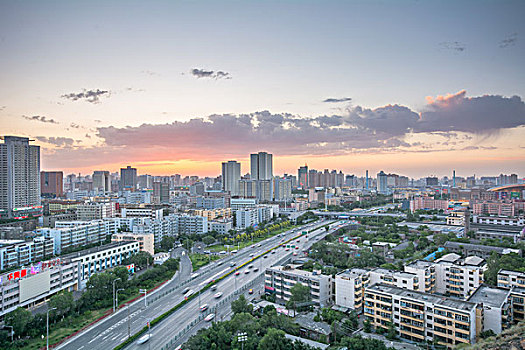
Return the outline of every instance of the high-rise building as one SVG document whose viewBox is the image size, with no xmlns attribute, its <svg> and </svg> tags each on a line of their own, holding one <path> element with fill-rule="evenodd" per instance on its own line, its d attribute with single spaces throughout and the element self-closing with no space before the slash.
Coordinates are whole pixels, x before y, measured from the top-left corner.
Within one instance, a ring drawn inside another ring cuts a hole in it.
<svg viewBox="0 0 525 350">
<path fill-rule="evenodd" d="M 291 179 L 281 178 L 276 178 L 274 181 L 274 199 L 277 201 L 289 201 L 292 197 L 292 183 Z"/>
<path fill-rule="evenodd" d="M 12 136 L 3 136 L 4 143 L 0 145 L 0 217 L 22 217 L 30 215 L 42 215 L 41 196 L 40 167 L 40 146 L 29 145 L 29 138 Z"/>
<path fill-rule="evenodd" d="M 250 164 L 251 170 L 250 174 L 252 180 L 271 180 L 273 177 L 273 155 L 266 152 L 258 152 L 260 153 L 250 155 Z"/>
<path fill-rule="evenodd" d="M 153 185 L 153 195 L 157 198 L 159 203 L 169 203 L 170 195 L 169 183 L 159 182 L 154 182 Z"/>
<path fill-rule="evenodd" d="M 308 188 L 309 184 L 308 179 L 308 166 L 306 165 L 301 167 L 298 170 L 298 185 L 303 188 L 303 189 Z"/>
<path fill-rule="evenodd" d="M 93 190 L 97 192 L 102 192 L 106 193 L 111 192 L 111 180 L 109 171 L 94 171 L 93 176 Z"/>
<path fill-rule="evenodd" d="M 134 190 L 136 189 L 137 181 L 137 169 L 130 166 L 127 166 L 127 168 L 121 168 L 120 185 L 120 190 Z"/>
<path fill-rule="evenodd" d="M 62 197 L 63 195 L 63 171 L 55 171 L 49 172 L 43 171 L 40 173 L 41 191 L 41 195 L 45 197 L 49 197 L 53 198 Z"/>
<path fill-rule="evenodd" d="M 222 189 L 225 191 L 230 192 L 231 196 L 239 196 L 239 181 L 241 178 L 241 165 L 236 161 L 222 162 L 222 184 L 223 182 Z"/>
<path fill-rule="evenodd" d="M 380 171 L 377 175 L 377 192 L 380 194 L 388 194 L 388 185 L 387 183 L 388 179 L 388 175 L 386 174 L 382 171 Z"/>
</svg>

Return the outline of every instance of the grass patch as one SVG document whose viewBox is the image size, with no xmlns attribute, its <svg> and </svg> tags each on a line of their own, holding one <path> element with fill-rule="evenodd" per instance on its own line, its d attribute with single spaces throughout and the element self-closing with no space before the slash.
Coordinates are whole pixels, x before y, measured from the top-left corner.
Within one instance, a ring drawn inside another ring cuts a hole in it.
<svg viewBox="0 0 525 350">
<path fill-rule="evenodd" d="M 221 257 L 217 255 L 205 254 L 200 254 L 194 253 L 196 254 L 190 254 L 190 259 L 192 263 L 193 271 L 195 271 L 213 261 L 220 259 Z"/>
<path fill-rule="evenodd" d="M 232 248 L 229 249 L 229 251 L 238 249 L 242 249 L 244 248 L 260 242 L 274 236 L 293 229 L 298 226 L 288 226 L 272 232 L 264 236 L 256 237 L 252 240 L 241 241 L 237 246 L 237 244 Z M 224 244 L 219 245 L 215 245 L 207 247 L 206 249 L 215 252 L 228 251 Z"/>
</svg>

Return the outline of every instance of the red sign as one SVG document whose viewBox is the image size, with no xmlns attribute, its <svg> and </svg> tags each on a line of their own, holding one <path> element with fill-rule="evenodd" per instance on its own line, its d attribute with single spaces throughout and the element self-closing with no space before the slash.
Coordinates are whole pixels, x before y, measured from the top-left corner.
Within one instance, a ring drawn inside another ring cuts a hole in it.
<svg viewBox="0 0 525 350">
<path fill-rule="evenodd" d="M 16 271 L 9 274 L 8 275 L 8 279 L 11 280 L 16 280 L 27 276 L 27 269 L 21 269 L 23 270 Z"/>
</svg>

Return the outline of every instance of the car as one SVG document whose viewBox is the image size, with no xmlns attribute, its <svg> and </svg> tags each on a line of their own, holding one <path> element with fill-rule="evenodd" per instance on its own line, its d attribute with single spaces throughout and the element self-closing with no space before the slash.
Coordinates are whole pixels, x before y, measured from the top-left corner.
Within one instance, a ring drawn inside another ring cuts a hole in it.
<svg viewBox="0 0 525 350">
<path fill-rule="evenodd" d="M 248 256 L 253 257 L 254 255 L 254 253 L 252 253 Z"/>
<path fill-rule="evenodd" d="M 190 288 L 185 288 L 183 292 L 181 293 L 184 294 L 185 294 L 190 291 Z"/>
<path fill-rule="evenodd" d="M 273 250 L 271 254 L 275 254 L 275 250 L 274 252 Z"/>
<path fill-rule="evenodd" d="M 249 269 L 253 268 L 253 264 L 251 264 L 248 266 L 248 270 Z"/>
<path fill-rule="evenodd" d="M 289 251 L 289 248 L 286 248 L 285 251 Z"/>
<path fill-rule="evenodd" d="M 263 258 L 265 258 L 265 259 L 269 257 L 266 255 L 264 255 Z M 273 252 L 272 254 L 274 254 Z"/>
<path fill-rule="evenodd" d="M 211 288 L 212 291 L 216 291 L 217 290 L 217 286 L 215 285 L 214 284 Z"/>
<path fill-rule="evenodd" d="M 299 249 L 299 247 L 297 245 L 295 249 Z"/>
<path fill-rule="evenodd" d="M 237 263 L 233 262 L 230 264 L 230 267 L 234 267 L 236 264 Z"/>
<path fill-rule="evenodd" d="M 293 252 L 293 256 L 297 256 L 298 255 L 297 252 Z"/>
<path fill-rule="evenodd" d="M 208 315 L 203 319 L 207 322 L 208 322 L 212 321 L 215 317 L 215 314 L 213 313 L 212 313 Z"/>
<path fill-rule="evenodd" d="M 249 289 L 248 293 L 251 294 L 253 294 L 253 289 Z"/>
<path fill-rule="evenodd" d="M 223 263 L 223 261 L 219 261 L 217 264 L 217 266 L 221 266 Z"/>
<path fill-rule="evenodd" d="M 259 269 L 258 268 L 254 268 L 253 271 L 253 272 L 257 272 Z"/>
<path fill-rule="evenodd" d="M 261 244 L 258 244 L 257 247 L 261 247 Z"/>
<path fill-rule="evenodd" d="M 146 334 L 138 339 L 137 344 L 142 344 L 146 342 L 150 339 L 151 335 L 149 334 L 150 333 Z"/>
<path fill-rule="evenodd" d="M 221 292 L 216 292 L 218 293 L 214 294 L 214 298 L 218 299 L 219 298 L 224 294 Z"/>
<path fill-rule="evenodd" d="M 209 307 L 208 304 L 203 304 L 205 305 L 200 306 L 200 311 L 202 312 L 206 311 Z"/>
<path fill-rule="evenodd" d="M 232 250 L 231 253 L 233 254 L 235 254 L 239 251 L 237 250 Z"/>
<path fill-rule="evenodd" d="M 219 254 L 221 255 L 225 255 L 226 253 L 226 251 L 220 251 Z"/>
<path fill-rule="evenodd" d="M 244 271 L 245 274 L 249 274 L 250 270 L 249 271 L 248 269 Z"/>
<path fill-rule="evenodd" d="M 238 271 L 236 273 L 235 271 L 235 276 L 237 276 L 241 273 Z"/>
</svg>

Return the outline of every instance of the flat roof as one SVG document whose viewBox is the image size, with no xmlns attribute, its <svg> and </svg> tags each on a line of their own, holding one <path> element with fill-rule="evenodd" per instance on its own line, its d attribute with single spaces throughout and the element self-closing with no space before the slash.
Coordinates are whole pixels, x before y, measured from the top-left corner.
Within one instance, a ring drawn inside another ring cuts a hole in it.
<svg viewBox="0 0 525 350">
<path fill-rule="evenodd" d="M 407 272 L 391 270 L 383 268 L 375 268 L 377 269 L 373 269 L 372 272 L 377 272 L 385 275 L 387 274 L 391 274 L 391 275 L 403 277 L 408 278 L 412 278 L 416 276 L 415 274 Z"/>
<path fill-rule="evenodd" d="M 88 255 L 95 253 L 104 251 L 123 246 L 130 244 L 137 244 L 137 242 L 114 242 L 100 246 L 93 247 L 88 249 L 60 256 L 61 259 L 71 259 Z"/>
<path fill-rule="evenodd" d="M 405 266 L 407 267 L 424 268 L 430 267 L 434 265 L 434 263 L 432 262 L 421 260 L 417 260 Z"/>
<path fill-rule="evenodd" d="M 445 248 L 450 247 L 455 248 L 459 248 L 461 245 L 464 249 L 471 250 L 476 250 L 488 252 L 496 252 L 501 254 L 502 253 L 506 252 L 519 251 L 519 249 L 513 249 L 502 247 L 491 246 L 466 243 L 447 241 L 444 245 Z"/>
<path fill-rule="evenodd" d="M 440 259 L 439 259 L 435 262 L 449 262 L 453 263 L 457 261 L 457 260 L 461 258 L 461 256 L 455 253 L 451 253 L 443 255 Z"/>
<path fill-rule="evenodd" d="M 346 270 L 345 270 L 335 275 L 338 276 L 351 278 L 355 278 L 360 276 L 369 272 L 369 270 L 360 268 L 354 268 Z"/>
<path fill-rule="evenodd" d="M 476 307 L 475 303 L 449 297 L 439 296 L 438 295 L 415 291 L 384 284 L 374 284 L 366 289 L 374 292 L 385 293 L 399 296 L 403 298 L 408 298 L 422 302 L 429 302 L 433 304 L 458 310 L 463 311 L 469 311 Z"/>
<path fill-rule="evenodd" d="M 501 269 L 498 273 L 499 274 L 503 274 L 517 276 L 525 276 L 525 273 L 523 272 L 516 271 L 510 270 Z"/>
<path fill-rule="evenodd" d="M 327 275 L 323 275 L 319 273 L 314 274 L 313 272 L 297 269 L 294 265 L 288 264 L 290 265 L 279 266 L 275 266 L 267 268 L 267 270 L 272 270 L 297 275 L 310 278 L 318 278 L 322 276 L 327 277 L 329 277 Z"/>
<path fill-rule="evenodd" d="M 482 284 L 468 300 L 469 302 L 478 303 L 483 303 L 484 305 L 488 305 L 494 307 L 501 307 L 506 301 L 511 290 L 491 287 Z"/>
</svg>

